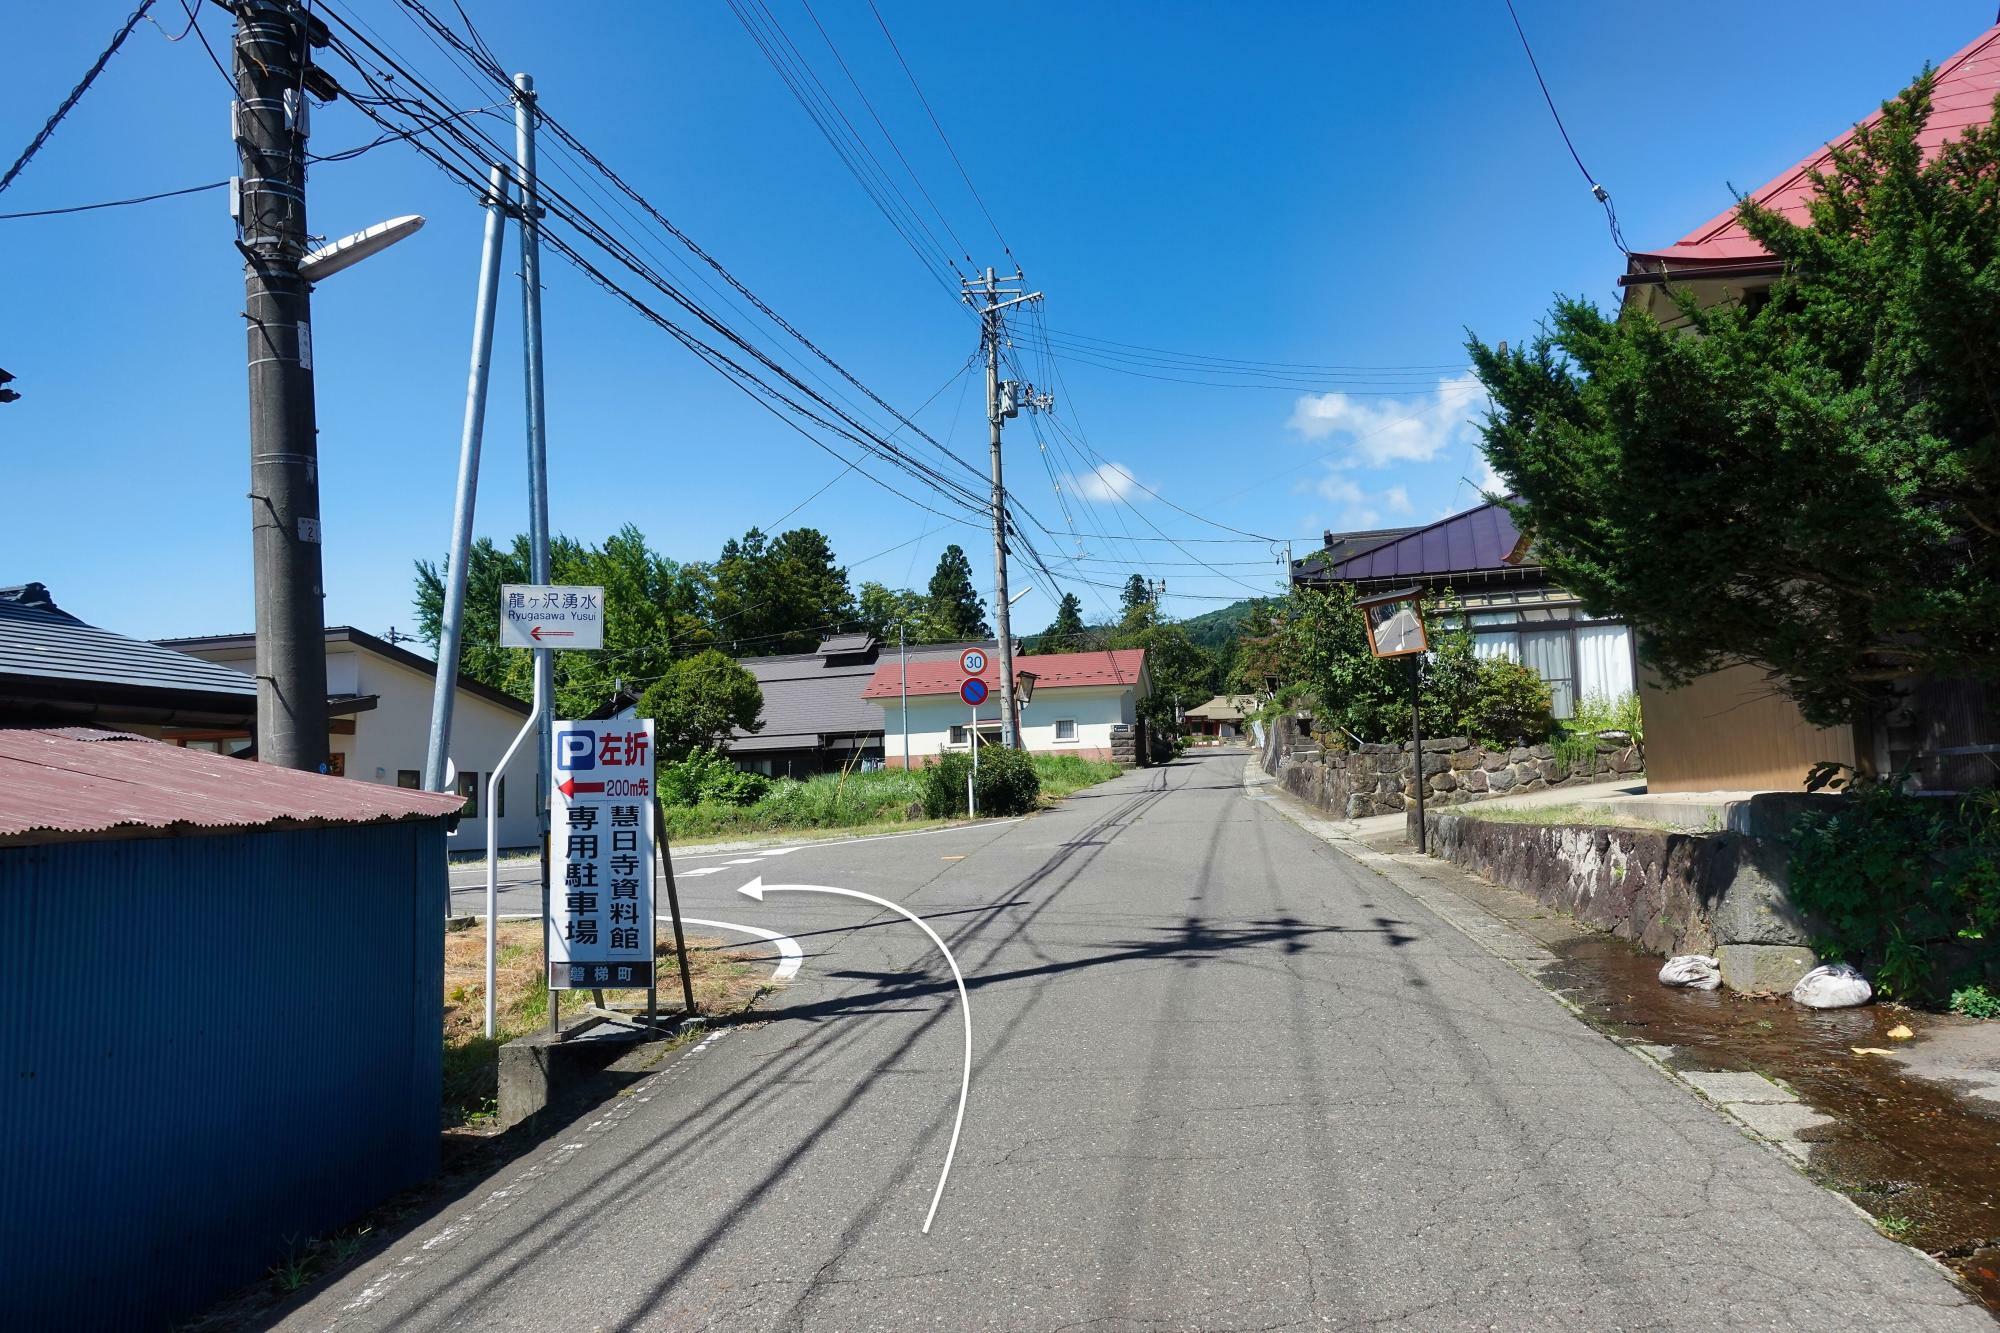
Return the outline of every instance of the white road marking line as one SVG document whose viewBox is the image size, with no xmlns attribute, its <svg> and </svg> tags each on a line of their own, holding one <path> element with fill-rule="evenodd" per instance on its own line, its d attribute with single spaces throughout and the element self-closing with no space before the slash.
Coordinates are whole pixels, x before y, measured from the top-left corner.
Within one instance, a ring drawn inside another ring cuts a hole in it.
<svg viewBox="0 0 2000 1333">
<path fill-rule="evenodd" d="M 788 980 L 797 974 L 803 962 L 803 951 L 795 939 L 777 932 L 755 926 L 683 916 L 683 925 L 730 930 L 766 939 L 777 946 L 781 957 L 771 979 L 775 981 Z M 670 920 L 665 915 L 659 920 Z"/>
<path fill-rule="evenodd" d="M 728 868 L 727 865 L 696 868 L 679 872 L 681 878 L 689 878 L 703 876 L 718 873 Z"/>
</svg>

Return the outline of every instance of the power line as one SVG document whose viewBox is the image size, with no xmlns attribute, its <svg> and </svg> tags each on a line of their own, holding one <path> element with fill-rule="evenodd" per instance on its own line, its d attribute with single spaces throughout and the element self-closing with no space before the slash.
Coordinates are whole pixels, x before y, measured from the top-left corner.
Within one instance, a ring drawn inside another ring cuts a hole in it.
<svg viewBox="0 0 2000 1333">
<path fill-rule="evenodd" d="M 1615 209 L 1608 190 L 1596 181 L 1580 157 L 1558 110 L 1512 0 L 1503 0 L 1548 108 L 1567 150 L 1590 188 L 1592 195 L 1605 209 L 1612 238 L 1618 249 L 1629 256 L 1631 252 L 1624 240 Z"/>
<path fill-rule="evenodd" d="M 945 132 L 913 72 L 886 24 L 874 0 L 869 0 L 870 9 L 937 133 L 958 170 L 966 186 L 988 222 L 1007 257 L 1013 259 L 1013 254 L 990 211 L 974 185 L 963 163 Z"/>
<path fill-rule="evenodd" d="M 127 19 L 108 45 L 47 120 L 39 131 L 0 179 L 0 192 L 4 192 L 45 144 L 59 124 L 80 100 L 140 21 L 145 17 L 156 0 L 143 0 Z"/>
<path fill-rule="evenodd" d="M 1111 348 L 1132 351 L 1148 352 L 1175 359 L 1281 369 L 1371 372 L 1402 371 L 1422 372 L 1445 371 L 1462 368 L 1462 363 L 1371 365 L 1333 363 L 1300 363 L 1225 357 L 1201 353 L 1175 351 L 1148 345 L 1126 343 L 1077 332 L 1045 326 L 1045 332 L 1070 341 L 1102 345 Z"/>
<path fill-rule="evenodd" d="M 226 179 L 183 188 L 134 197 L 73 206 L 0 214 L 0 221 L 5 221 L 73 214 L 96 210 L 140 204 L 222 188 L 229 185 L 230 181 Z"/>
</svg>

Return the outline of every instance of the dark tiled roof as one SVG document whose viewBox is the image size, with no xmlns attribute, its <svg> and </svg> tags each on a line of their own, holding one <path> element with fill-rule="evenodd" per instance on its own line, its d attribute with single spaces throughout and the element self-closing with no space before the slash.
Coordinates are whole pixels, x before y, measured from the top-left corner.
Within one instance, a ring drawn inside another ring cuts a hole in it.
<svg viewBox="0 0 2000 1333">
<path fill-rule="evenodd" d="M 117 830 L 159 831 L 241 829 L 308 824 L 353 824 L 443 817 L 459 809 L 463 798 L 284 769 L 109 731 L 80 728 L 0 730 L 0 839 L 17 842 L 64 841 Z"/>
<path fill-rule="evenodd" d="M 1415 531 L 1415 528 L 1404 527 L 1343 533 L 1325 532 L 1323 548 L 1294 562 L 1295 575 L 1316 575 L 1342 561 Z"/>
<path fill-rule="evenodd" d="M 1532 560 L 1510 561 L 1523 547 L 1522 537 L 1505 504 L 1491 502 L 1456 514 L 1340 561 L 1328 573 L 1333 580 L 1345 582 L 1433 578 L 1452 575 L 1534 568 Z"/>
<path fill-rule="evenodd" d="M 43 599 L 18 600 L 0 595 L 0 677 L 10 697 L 31 696 L 40 685 L 72 692 L 85 686 L 125 700 L 163 707 L 194 704 L 211 711 L 239 711 L 245 716 L 255 715 L 256 685 L 252 676 L 178 651 L 87 625 Z"/>
<path fill-rule="evenodd" d="M 819 653 L 740 659 L 740 663 L 757 678 L 764 697 L 760 729 L 755 733 L 737 732 L 731 739 L 730 750 L 737 753 L 818 747 L 821 735 L 883 732 L 882 709 L 862 699 L 862 691 L 880 668 L 897 673 L 899 660 L 894 646 L 883 648 L 876 661 L 828 665 Z M 982 644 L 968 643 L 910 645 L 906 652 L 913 676 L 919 664 L 945 660 L 955 663 L 962 650 L 971 646 L 994 647 L 990 640 Z"/>
</svg>

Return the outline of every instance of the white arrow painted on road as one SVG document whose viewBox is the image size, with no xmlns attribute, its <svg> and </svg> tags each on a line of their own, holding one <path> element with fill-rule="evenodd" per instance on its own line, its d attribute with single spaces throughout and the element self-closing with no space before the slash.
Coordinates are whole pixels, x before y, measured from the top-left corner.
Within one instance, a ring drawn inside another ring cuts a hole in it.
<svg viewBox="0 0 2000 1333">
<path fill-rule="evenodd" d="M 761 902 L 769 892 L 800 892 L 829 894 L 856 899 L 896 913 L 921 929 L 942 953 L 951 969 L 959 992 L 964 1023 L 964 1051 L 961 1090 L 952 1132 L 942 1171 L 922 1230 L 925 1235 L 930 1230 L 948 1178 L 961 1130 L 969 1087 L 972 1047 L 969 1001 L 960 969 L 946 944 L 925 921 L 898 904 L 865 892 L 837 887 L 800 884 L 765 884 L 760 877 L 740 887 L 739 892 Z"/>
</svg>

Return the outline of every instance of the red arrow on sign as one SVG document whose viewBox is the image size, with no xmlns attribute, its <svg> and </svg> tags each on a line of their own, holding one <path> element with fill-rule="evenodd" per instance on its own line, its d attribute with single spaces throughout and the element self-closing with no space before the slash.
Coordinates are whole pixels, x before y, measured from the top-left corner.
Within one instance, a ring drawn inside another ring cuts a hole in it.
<svg viewBox="0 0 2000 1333">
<path fill-rule="evenodd" d="M 558 785 L 557 790 L 567 799 L 573 799 L 577 793 L 603 793 L 606 789 L 606 784 L 602 782 L 579 782 L 571 777 Z"/>
<path fill-rule="evenodd" d="M 530 636 L 538 642 L 543 639 L 545 631 L 541 625 L 537 624 L 530 628 Z M 545 633 L 550 637 L 574 637 L 575 633 L 571 631 L 549 630 Z"/>
</svg>

